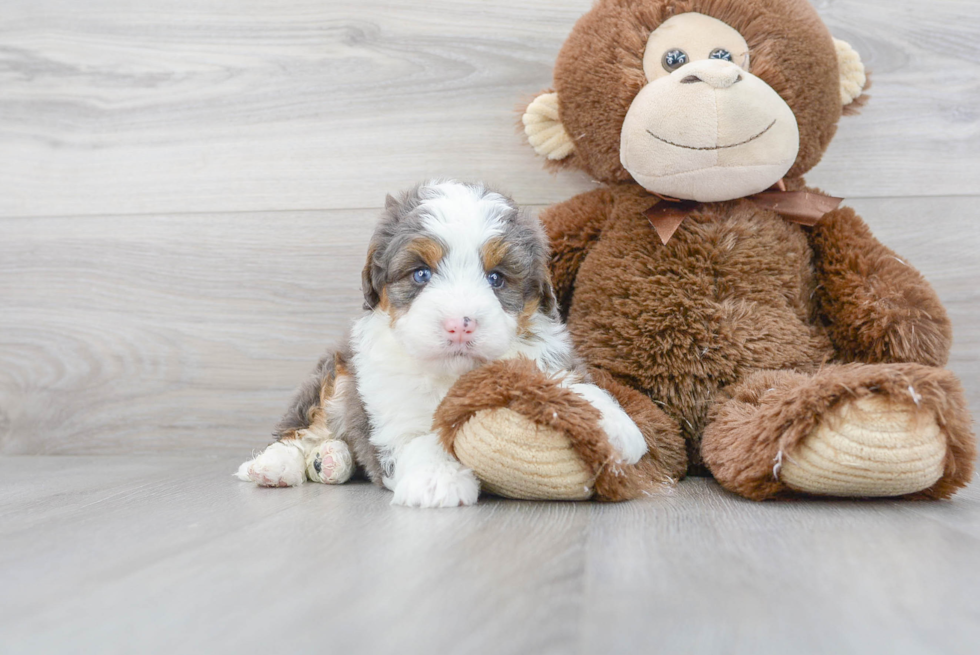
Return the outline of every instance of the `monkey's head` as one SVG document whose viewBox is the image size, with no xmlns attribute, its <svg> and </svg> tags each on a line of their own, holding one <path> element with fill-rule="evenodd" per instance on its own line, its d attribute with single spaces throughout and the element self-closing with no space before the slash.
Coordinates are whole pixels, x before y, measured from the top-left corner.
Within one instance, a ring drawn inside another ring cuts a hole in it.
<svg viewBox="0 0 980 655">
<path fill-rule="evenodd" d="M 816 165 L 833 137 L 841 115 L 860 106 L 867 79 L 858 55 L 844 42 L 833 39 L 808 0 L 601 0 L 578 21 L 559 54 L 554 73 L 554 89 L 535 98 L 524 115 L 525 130 L 534 149 L 559 167 L 576 167 L 605 182 L 635 181 L 651 192 L 677 198 L 707 202 L 729 200 L 764 191 L 783 178 L 799 177 Z"/>
</svg>

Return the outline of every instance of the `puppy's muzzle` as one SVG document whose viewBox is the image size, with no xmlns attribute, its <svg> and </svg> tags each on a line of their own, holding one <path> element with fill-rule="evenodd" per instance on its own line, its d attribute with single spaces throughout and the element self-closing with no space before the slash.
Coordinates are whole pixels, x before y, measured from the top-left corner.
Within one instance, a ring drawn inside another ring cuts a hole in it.
<svg viewBox="0 0 980 655">
<path fill-rule="evenodd" d="M 450 343 L 454 345 L 465 345 L 471 343 L 475 337 L 477 326 L 477 321 L 471 317 L 455 317 L 446 319 L 443 323 L 445 334 Z"/>
</svg>

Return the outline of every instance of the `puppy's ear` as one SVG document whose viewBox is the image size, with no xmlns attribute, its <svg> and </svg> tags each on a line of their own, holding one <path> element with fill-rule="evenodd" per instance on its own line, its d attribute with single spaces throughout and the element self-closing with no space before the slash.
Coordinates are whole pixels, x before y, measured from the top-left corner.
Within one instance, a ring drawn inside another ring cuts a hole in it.
<svg viewBox="0 0 980 655">
<path fill-rule="evenodd" d="M 373 310 L 379 304 L 381 290 L 377 285 L 377 281 L 380 276 L 375 274 L 374 257 L 377 247 L 372 243 L 368 253 L 366 262 L 362 272 L 362 290 L 364 297 L 364 310 Z"/>
<path fill-rule="evenodd" d="M 394 197 L 390 194 L 387 194 L 385 201 L 385 210 L 391 210 L 395 208 L 399 205 L 399 201 Z"/>
<path fill-rule="evenodd" d="M 558 318 L 558 309 L 557 302 L 550 276 L 546 273 L 545 277 L 541 283 L 541 293 L 540 310 L 549 317 Z"/>
<path fill-rule="evenodd" d="M 559 319 L 558 305 L 548 265 L 549 259 L 549 251 L 543 231 L 539 231 L 539 247 L 534 256 L 534 269 L 532 273 L 532 283 L 531 287 L 537 295 L 538 305 L 538 311 L 553 319 Z"/>
<path fill-rule="evenodd" d="M 558 305 L 552 281 L 549 267 L 550 257 L 550 248 L 549 241 L 542 224 L 536 218 L 531 218 L 530 214 L 521 212 L 520 217 L 529 222 L 532 242 L 529 246 L 529 251 L 531 256 L 530 287 L 537 294 L 538 310 L 553 319 L 559 319 Z"/>
</svg>

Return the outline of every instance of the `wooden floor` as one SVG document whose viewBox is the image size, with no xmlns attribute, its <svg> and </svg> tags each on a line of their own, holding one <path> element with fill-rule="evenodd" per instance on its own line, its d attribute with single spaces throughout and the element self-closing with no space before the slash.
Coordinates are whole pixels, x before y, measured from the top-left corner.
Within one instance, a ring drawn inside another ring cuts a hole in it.
<svg viewBox="0 0 980 655">
<path fill-rule="evenodd" d="M 582 653 L 975 653 L 980 639 L 980 490 L 975 486 L 950 503 L 855 502 L 753 503 L 722 492 L 712 480 L 687 480 L 670 496 L 614 505 L 583 503 L 531 503 L 485 499 L 476 507 L 429 512 L 389 506 L 390 494 L 363 482 L 335 488 L 313 484 L 291 489 L 263 489 L 231 479 L 237 460 L 161 457 L 27 457 L 0 459 L 0 653 L 210 653 Z"/>
<path fill-rule="evenodd" d="M 338 340 L 361 305 L 359 278 L 368 236 L 386 194 L 430 177 L 486 180 L 534 210 L 595 186 L 585 175 L 546 173 L 516 129 L 519 107 L 550 84 L 555 53 L 591 0 L 3 0 L 0 10 L 0 654 L 228 652 L 501 653 L 976 653 L 980 635 L 980 487 L 944 503 L 848 502 L 748 503 L 703 480 L 685 481 L 672 496 L 613 506 L 482 501 L 477 508 L 427 512 L 389 507 L 386 494 L 365 484 L 264 491 L 230 478 L 236 464 L 265 442 L 292 392 L 323 350 Z M 834 34 L 855 46 L 873 73 L 872 99 L 859 116 L 843 118 L 837 137 L 808 180 L 856 207 L 880 239 L 925 273 L 950 311 L 956 337 L 949 367 L 962 378 L 974 416 L 980 412 L 980 2 L 971 0 L 813 0 Z"/>
</svg>

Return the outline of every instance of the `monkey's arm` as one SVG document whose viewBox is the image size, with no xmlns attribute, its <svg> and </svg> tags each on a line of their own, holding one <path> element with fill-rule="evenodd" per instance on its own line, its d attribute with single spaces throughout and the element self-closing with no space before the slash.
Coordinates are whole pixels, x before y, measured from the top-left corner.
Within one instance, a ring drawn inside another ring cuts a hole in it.
<svg viewBox="0 0 980 655">
<path fill-rule="evenodd" d="M 607 186 L 575 196 L 566 201 L 547 208 L 541 212 L 539 217 L 550 241 L 551 252 L 550 269 L 556 297 L 562 316 L 566 316 L 571 298 L 578 269 L 591 248 L 599 238 L 602 228 L 612 209 L 613 195 Z"/>
<path fill-rule="evenodd" d="M 919 272 L 875 239 L 862 219 L 851 208 L 841 208 L 826 215 L 810 235 L 818 281 L 817 295 L 819 311 L 828 324 L 829 333 L 839 355 L 846 361 L 873 362 L 911 362 L 942 367 L 947 361 L 952 339 L 951 325 L 946 312 L 935 292 Z"/>
</svg>

